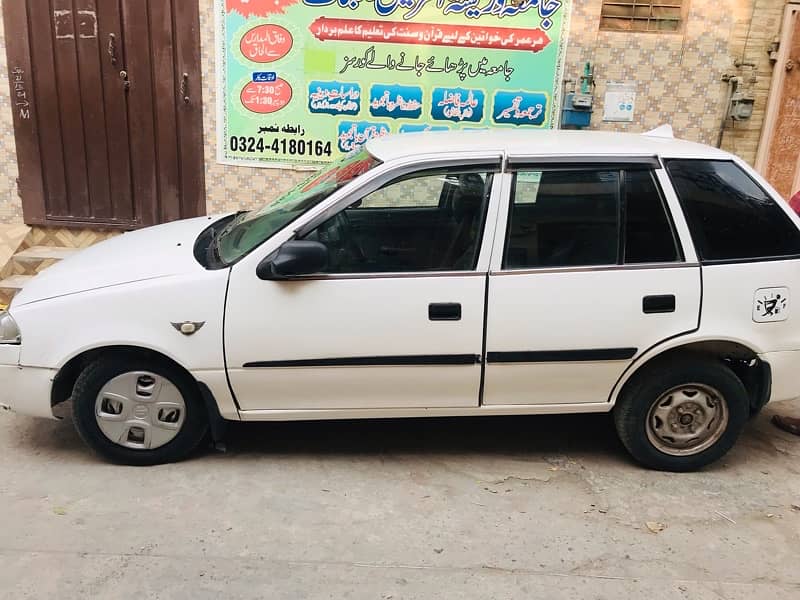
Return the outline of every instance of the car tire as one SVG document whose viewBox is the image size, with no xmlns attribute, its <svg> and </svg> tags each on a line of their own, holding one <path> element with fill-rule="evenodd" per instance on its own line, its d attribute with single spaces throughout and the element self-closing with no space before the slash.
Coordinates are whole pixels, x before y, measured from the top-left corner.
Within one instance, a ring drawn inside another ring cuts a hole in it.
<svg viewBox="0 0 800 600">
<path fill-rule="evenodd" d="M 748 419 L 749 403 L 747 391 L 739 378 L 721 361 L 700 357 L 662 360 L 638 373 L 624 388 L 614 409 L 614 419 L 619 438 L 636 461 L 652 469 L 677 472 L 693 471 L 714 462 L 727 453 L 737 440 Z"/>
<path fill-rule="evenodd" d="M 208 429 L 208 420 L 204 405 L 196 383 L 189 374 L 165 361 L 134 355 L 117 354 L 101 358 L 87 366 L 77 379 L 72 396 L 72 408 L 74 424 L 82 440 L 102 457 L 114 463 L 138 466 L 175 462 L 186 458 L 202 441 Z"/>
</svg>

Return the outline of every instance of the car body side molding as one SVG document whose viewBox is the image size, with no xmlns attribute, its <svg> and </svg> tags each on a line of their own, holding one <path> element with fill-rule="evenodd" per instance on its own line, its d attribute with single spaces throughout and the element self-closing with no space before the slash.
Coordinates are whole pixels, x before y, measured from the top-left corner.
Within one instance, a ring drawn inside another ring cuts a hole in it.
<svg viewBox="0 0 800 600">
<path fill-rule="evenodd" d="M 603 349 L 581 349 L 569 350 L 533 351 L 487 352 L 487 363 L 530 363 L 553 362 L 583 362 L 606 361 L 618 361 L 630 359 L 637 354 L 638 348 L 607 348 Z"/>
<path fill-rule="evenodd" d="M 479 354 L 442 354 L 440 355 L 414 355 L 380 356 L 349 357 L 269 361 L 257 361 L 245 363 L 242 368 L 276 368 L 309 367 L 365 366 L 394 366 L 447 365 L 472 365 L 481 363 Z"/>
</svg>

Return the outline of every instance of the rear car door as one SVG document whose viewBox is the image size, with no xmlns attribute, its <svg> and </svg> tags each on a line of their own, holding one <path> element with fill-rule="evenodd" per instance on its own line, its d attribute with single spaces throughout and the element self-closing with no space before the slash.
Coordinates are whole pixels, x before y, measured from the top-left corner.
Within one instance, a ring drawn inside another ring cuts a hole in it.
<svg viewBox="0 0 800 600">
<path fill-rule="evenodd" d="M 692 248 L 681 247 L 667 203 L 674 209 L 678 204 L 657 159 L 644 158 L 600 164 L 594 161 L 583 164 L 516 162 L 507 177 L 507 197 L 495 246 L 489 280 L 484 405 L 538 404 L 570 405 L 607 402 L 613 385 L 636 357 L 664 339 L 698 328 L 701 294 L 700 270 Z"/>
</svg>

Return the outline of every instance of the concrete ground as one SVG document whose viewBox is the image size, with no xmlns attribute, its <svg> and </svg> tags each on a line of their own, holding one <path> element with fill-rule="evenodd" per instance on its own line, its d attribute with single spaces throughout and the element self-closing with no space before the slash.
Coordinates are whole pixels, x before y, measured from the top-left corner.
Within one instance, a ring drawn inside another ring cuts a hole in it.
<svg viewBox="0 0 800 600">
<path fill-rule="evenodd" d="M 798 599 L 800 593 L 800 439 L 777 431 L 767 421 L 776 411 L 800 414 L 800 403 L 771 406 L 750 425 L 732 454 L 705 472 L 681 475 L 645 471 L 631 462 L 616 438 L 608 415 L 236 425 L 228 454 L 204 452 L 186 463 L 148 468 L 125 468 L 102 463 L 85 449 L 68 422 L 50 422 L 0 414 L 0 598 L 260 598 L 405 599 L 409 598 L 552 599 Z"/>
</svg>

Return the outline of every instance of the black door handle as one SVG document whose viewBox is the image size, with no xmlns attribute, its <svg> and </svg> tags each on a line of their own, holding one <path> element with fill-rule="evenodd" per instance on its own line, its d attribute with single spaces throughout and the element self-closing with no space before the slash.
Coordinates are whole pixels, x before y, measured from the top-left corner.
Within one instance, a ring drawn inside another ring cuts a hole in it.
<svg viewBox="0 0 800 600">
<path fill-rule="evenodd" d="M 462 311 L 460 303 L 430 303 L 428 309 L 429 320 L 434 321 L 456 321 L 461 320 Z"/>
<path fill-rule="evenodd" d="M 644 296 L 642 304 L 644 314 L 670 313 L 675 312 L 676 306 L 676 300 L 675 295 L 653 295 L 649 296 Z"/>
</svg>

